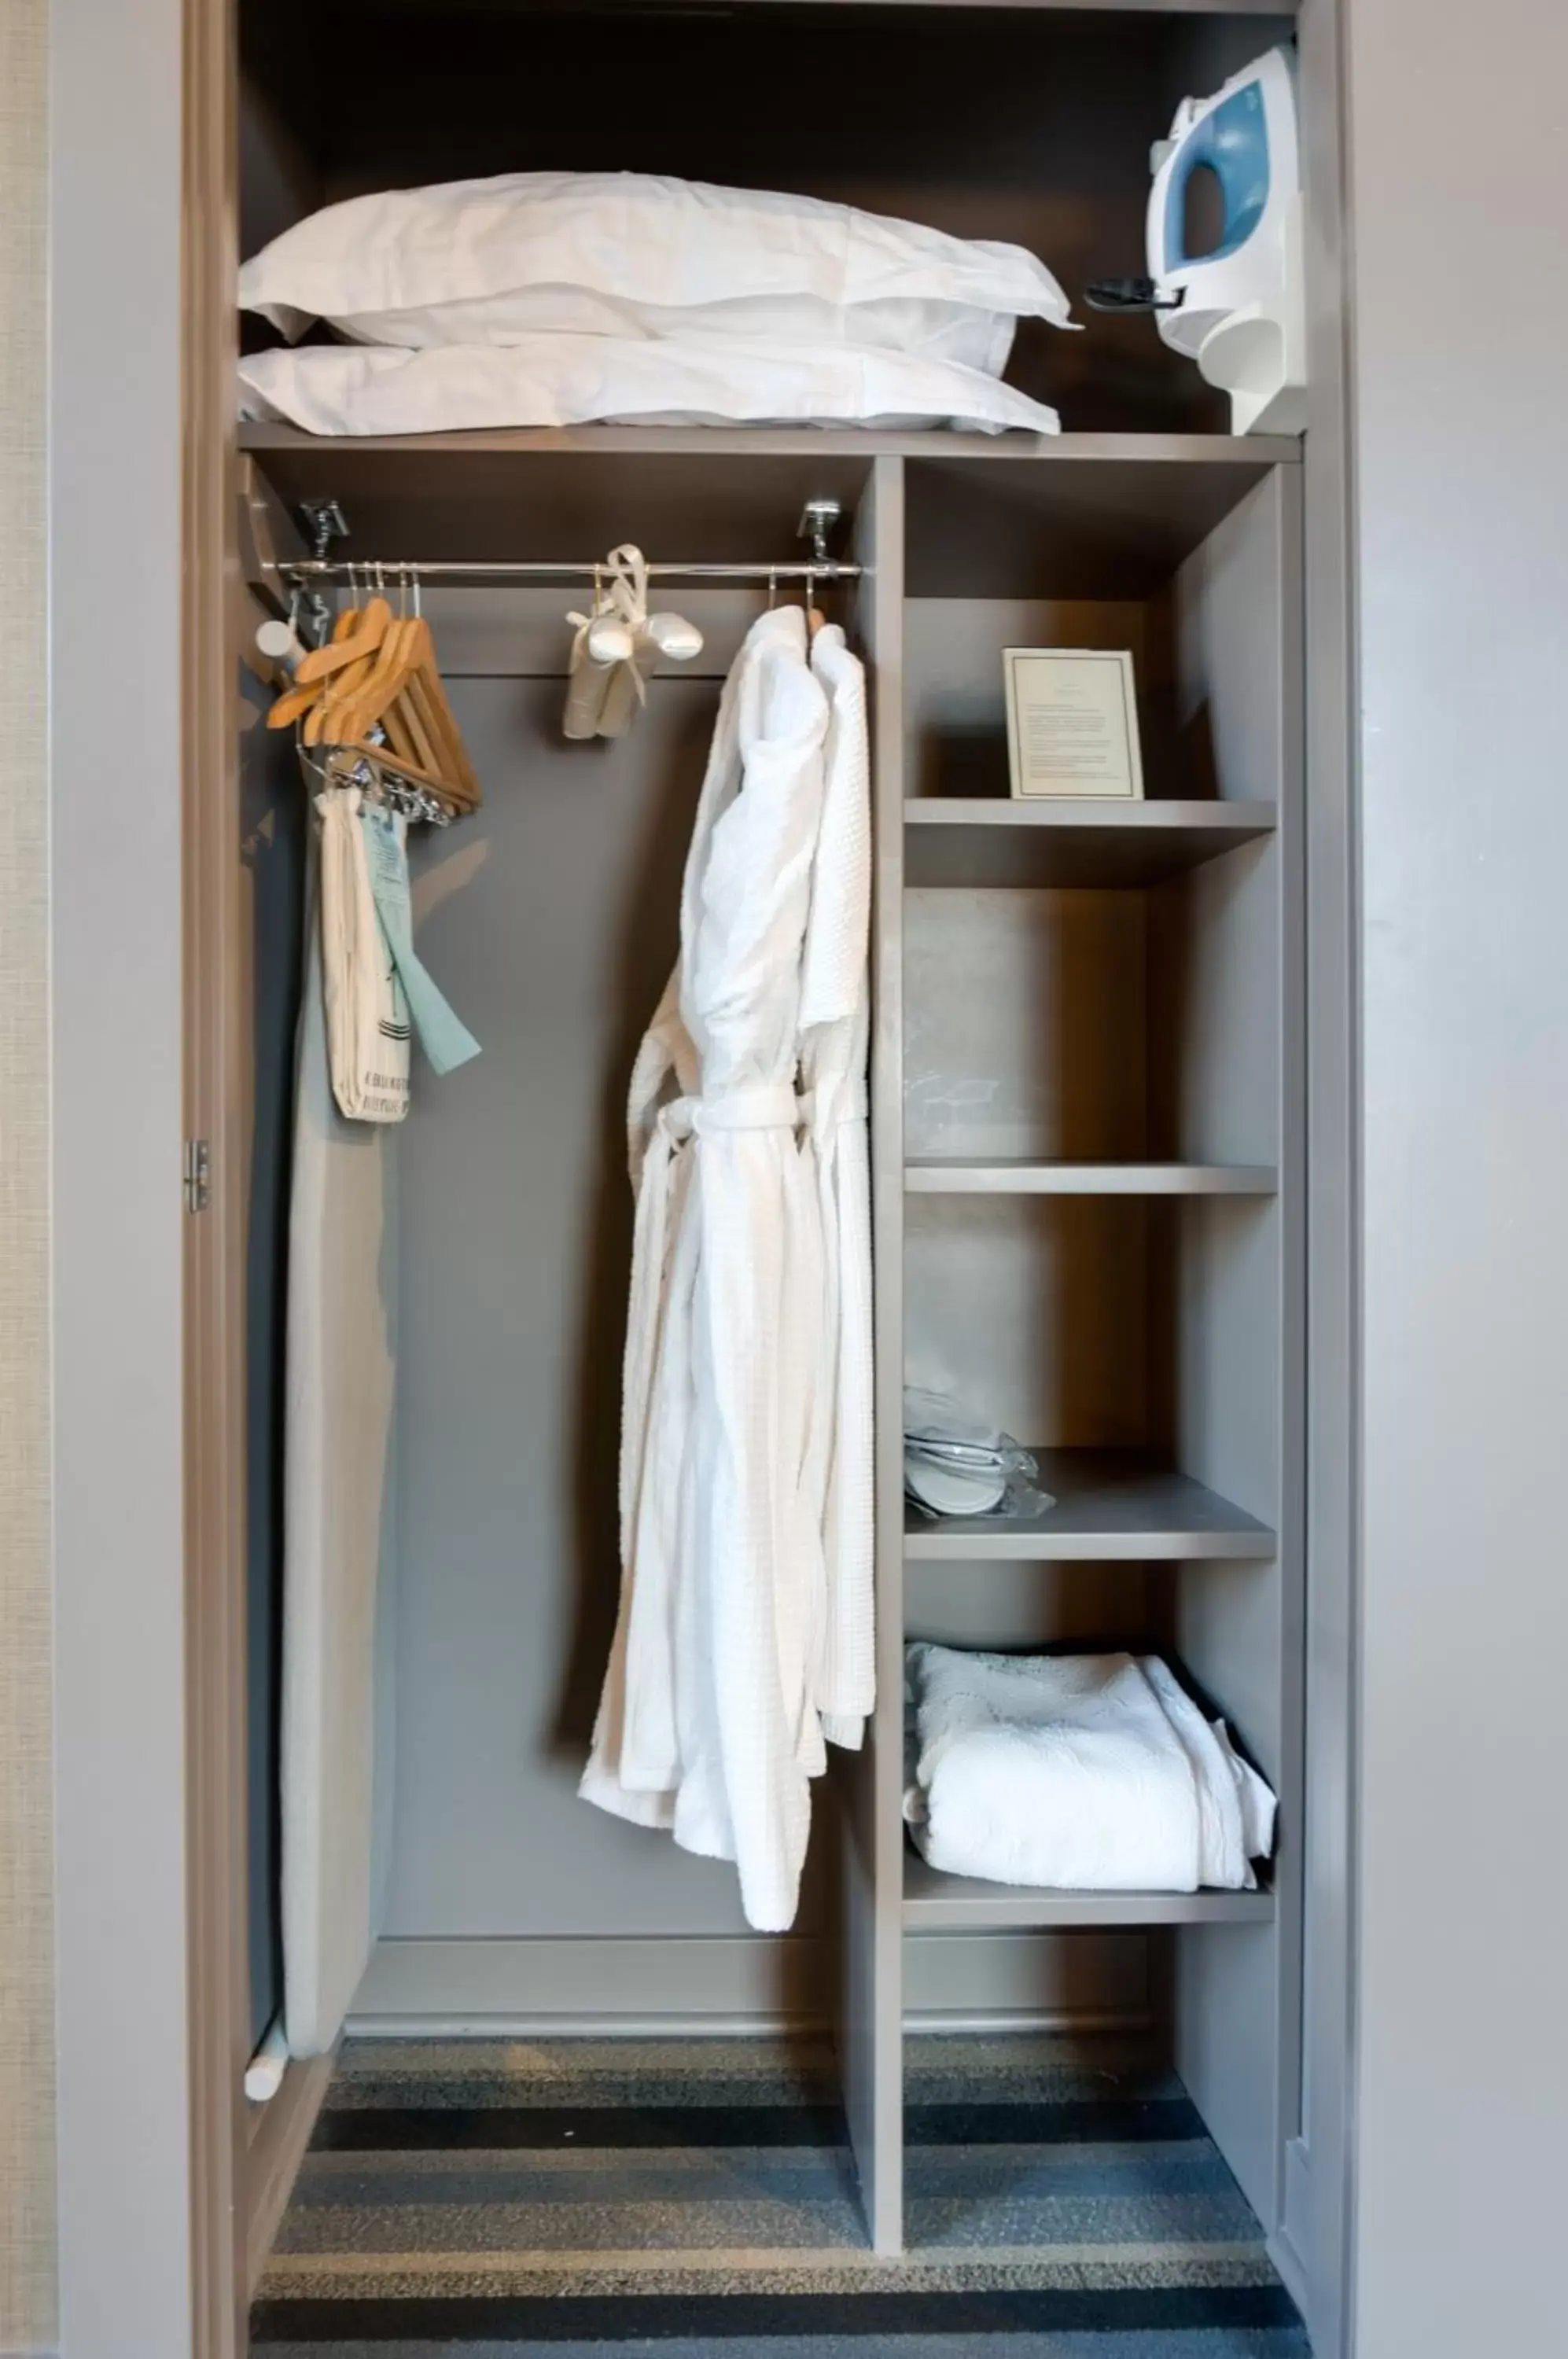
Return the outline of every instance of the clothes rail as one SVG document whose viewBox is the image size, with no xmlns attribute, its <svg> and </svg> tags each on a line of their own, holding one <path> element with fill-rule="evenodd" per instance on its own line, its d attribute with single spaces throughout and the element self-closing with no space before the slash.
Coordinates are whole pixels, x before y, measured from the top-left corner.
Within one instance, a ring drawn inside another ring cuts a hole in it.
<svg viewBox="0 0 1568 2359">
<path fill-rule="evenodd" d="M 362 560 L 302 560 L 284 564 L 278 570 L 286 582 L 302 588 L 325 582 L 360 583 L 447 582 L 490 585 L 517 582 L 581 579 L 588 582 L 610 571 L 605 562 L 485 561 L 392 561 Z M 793 560 L 774 564 L 703 562 L 648 564 L 646 571 L 649 580 L 826 582 L 860 578 L 865 571 L 859 564 L 825 558 L 812 560 Z"/>
</svg>

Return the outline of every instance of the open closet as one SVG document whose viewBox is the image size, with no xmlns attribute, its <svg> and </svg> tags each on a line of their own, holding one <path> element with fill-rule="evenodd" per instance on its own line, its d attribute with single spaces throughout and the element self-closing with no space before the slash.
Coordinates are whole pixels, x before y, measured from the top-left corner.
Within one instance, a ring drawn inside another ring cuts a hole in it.
<svg viewBox="0 0 1568 2359">
<path fill-rule="evenodd" d="M 384 1388 L 389 1431 L 376 1589 L 365 1893 L 333 1893 L 376 1937 L 341 2012 L 358 2037 L 745 2034 L 828 2027 L 872 2246 L 902 2249 L 906 2035 L 1054 2027 L 1152 2033 L 1235 2175 L 1293 2293 L 1305 2299 L 1306 756 L 1302 440 L 1229 432 L 1229 405 L 1142 320 L 1083 310 L 1086 283 L 1141 268 L 1149 152 L 1177 104 L 1292 35 L 1293 17 L 1243 5 L 523 5 L 507 0 L 240 0 L 237 258 L 341 197 L 507 170 L 626 168 L 828 198 L 1040 255 L 1073 299 L 1080 335 L 1022 323 L 1008 381 L 1061 411 L 1062 434 L 611 425 L 341 439 L 267 421 L 237 428 L 232 668 L 242 681 L 234 811 L 245 927 L 238 1023 L 245 1170 L 249 2037 L 258 2043 L 282 2006 L 279 1765 L 289 1262 L 301 1249 L 293 1127 L 310 808 L 291 734 L 264 726 L 280 681 L 254 654 L 255 627 L 312 597 L 414 579 L 484 805 L 408 839 L 419 951 L 483 1052 L 441 1081 L 417 1062 L 408 1122 L 341 1144 L 320 1283 L 368 1286 L 383 1317 L 345 1383 Z M 616 1610 L 619 1389 L 633 1234 L 624 1115 L 631 1061 L 677 954 L 681 871 L 723 679 L 769 596 L 798 602 L 816 547 L 811 594 L 865 662 L 872 704 L 877 1706 L 865 1743 L 820 1779 L 800 1915 L 784 1936 L 747 1930 L 730 1868 L 587 1808 L 577 1793 Z M 913 1849 L 905 1822 L 905 1646 L 917 1640 L 1006 1654 L 1069 1647 L 1163 1656 L 1278 1796 L 1278 1841 L 1257 1889 L 1100 1893 L 1021 1887 L 942 1874 Z M 1101 804 L 1009 796 L 1005 648 L 1131 651 L 1145 798 Z M 662 566 L 703 651 L 657 669 L 623 738 L 573 744 L 560 727 L 572 630 L 589 561 L 627 541 Z M 951 1389 L 1033 1451 L 1051 1506 L 1009 1518 L 920 1517 L 905 1501 L 904 1386 Z"/>
</svg>

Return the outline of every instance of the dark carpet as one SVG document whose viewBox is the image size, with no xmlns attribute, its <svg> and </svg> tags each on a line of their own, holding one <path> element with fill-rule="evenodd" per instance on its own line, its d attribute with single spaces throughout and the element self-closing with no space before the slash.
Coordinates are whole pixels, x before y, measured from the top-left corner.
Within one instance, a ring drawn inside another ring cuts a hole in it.
<svg viewBox="0 0 1568 2359">
<path fill-rule="evenodd" d="M 832 2057 L 822 2044 L 724 2041 L 363 2041 L 345 2050 L 253 2310 L 253 2343 L 268 2359 L 516 2359 L 528 2353 L 603 2359 L 653 2350 L 663 2359 L 1310 2359 L 1302 2326 L 1266 2254 L 1258 2224 L 1177 2079 L 1142 2044 L 1121 2038 L 951 2037 L 907 2043 L 907 2255 L 891 2262 L 866 2252 Z"/>
</svg>

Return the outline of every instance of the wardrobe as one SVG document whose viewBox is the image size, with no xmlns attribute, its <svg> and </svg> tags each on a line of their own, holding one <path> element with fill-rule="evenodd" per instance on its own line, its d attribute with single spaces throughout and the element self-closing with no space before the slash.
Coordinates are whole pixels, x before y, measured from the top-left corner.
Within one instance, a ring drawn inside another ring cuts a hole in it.
<svg viewBox="0 0 1568 2359">
<path fill-rule="evenodd" d="M 1085 282 L 1141 269 L 1149 149 L 1176 106 L 1295 30 L 1291 15 L 1210 5 L 631 5 L 242 0 L 234 30 L 234 230 L 242 255 L 325 201 L 369 189 L 538 167 L 623 167 L 822 195 L 1038 251 L 1076 299 L 1083 335 L 1022 332 L 1012 376 L 1062 412 L 1060 438 L 857 430 L 528 429 L 334 443 L 272 424 L 235 429 L 224 526 L 235 582 L 220 662 L 241 687 L 231 767 L 210 788 L 239 877 L 232 1072 L 243 1190 L 243 1552 L 247 2032 L 257 2038 L 276 2011 L 283 1321 L 308 803 L 290 740 L 267 731 L 250 638 L 313 549 L 365 565 L 583 560 L 629 539 L 657 562 L 755 566 L 756 581 L 680 589 L 705 653 L 654 678 L 635 728 L 614 745 L 569 745 L 559 729 L 575 585 L 433 584 L 423 596 L 454 709 L 485 789 L 482 812 L 414 843 L 419 948 L 484 1051 L 443 1082 L 419 1071 L 408 1123 L 384 1144 L 376 1212 L 397 1376 L 377 1629 L 376 1943 L 347 2015 L 356 2034 L 735 2031 L 831 2024 L 871 2240 L 901 2245 L 901 2041 L 909 2027 L 1153 2025 L 1300 2294 L 1306 2285 L 1312 1934 L 1308 1914 L 1308 499 L 1313 440 L 1230 436 L 1226 403 L 1142 321 L 1083 312 Z M 873 698 L 878 1704 L 865 1752 L 835 1758 L 818 1801 L 800 1919 L 782 1938 L 746 1932 L 729 1871 L 586 1809 L 575 1792 L 615 1606 L 617 1397 L 632 1222 L 623 1149 L 626 1079 L 674 954 L 681 867 L 722 678 L 813 501 L 836 503 L 833 553 L 860 569 L 822 596 L 867 664 Z M 1228 1722 L 1280 1798 L 1277 1855 L 1258 1892 L 1083 1896 L 964 1882 L 927 1869 L 903 1830 L 903 1647 L 910 1637 L 997 1649 L 1100 1644 L 1163 1652 Z M 1046 646 L 1132 650 L 1148 799 L 1104 808 L 1009 799 L 1002 650 Z M 904 1382 L 946 1384 L 1038 1451 L 1053 1510 L 1004 1524 L 907 1519 L 901 1465 Z M 1334 146 L 1322 72 L 1302 82 L 1314 170 Z M 344 531 L 312 539 L 328 503 Z"/>
</svg>

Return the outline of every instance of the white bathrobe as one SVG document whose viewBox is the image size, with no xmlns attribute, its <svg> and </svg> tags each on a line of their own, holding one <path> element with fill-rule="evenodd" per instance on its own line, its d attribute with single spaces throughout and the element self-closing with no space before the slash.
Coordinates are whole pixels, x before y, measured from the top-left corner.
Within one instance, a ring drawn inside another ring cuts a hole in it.
<svg viewBox="0 0 1568 2359">
<path fill-rule="evenodd" d="M 866 1080 L 870 1006 L 868 964 L 872 835 L 865 672 L 837 625 L 821 627 L 812 647 L 812 669 L 829 696 L 824 794 L 803 963 L 800 1022 L 800 1082 L 807 1150 L 814 1159 L 823 1240 L 823 1290 L 808 1465 L 811 1507 L 823 1533 L 826 1582 L 825 1616 L 815 1651 L 814 1692 L 826 1737 L 840 1745 L 858 1748 L 875 1695 L 874 1606 L 872 1269 Z"/>
<path fill-rule="evenodd" d="M 630 1111 L 637 1206 L 623 1424 L 623 1583 L 618 1624 L 583 1795 L 640 1823 L 668 1826 L 689 1850 L 736 1860 L 746 1919 L 758 1930 L 786 1930 L 793 1920 L 810 1822 L 809 1780 L 825 1762 L 813 1683 L 828 1619 L 826 1567 L 808 1471 L 825 1275 L 816 1167 L 799 1144 L 798 1049 L 802 962 L 822 805 L 828 701 L 807 663 L 804 614 L 793 606 L 766 613 L 753 627 L 725 686 L 684 877 L 680 966 L 637 1060 Z"/>
</svg>

